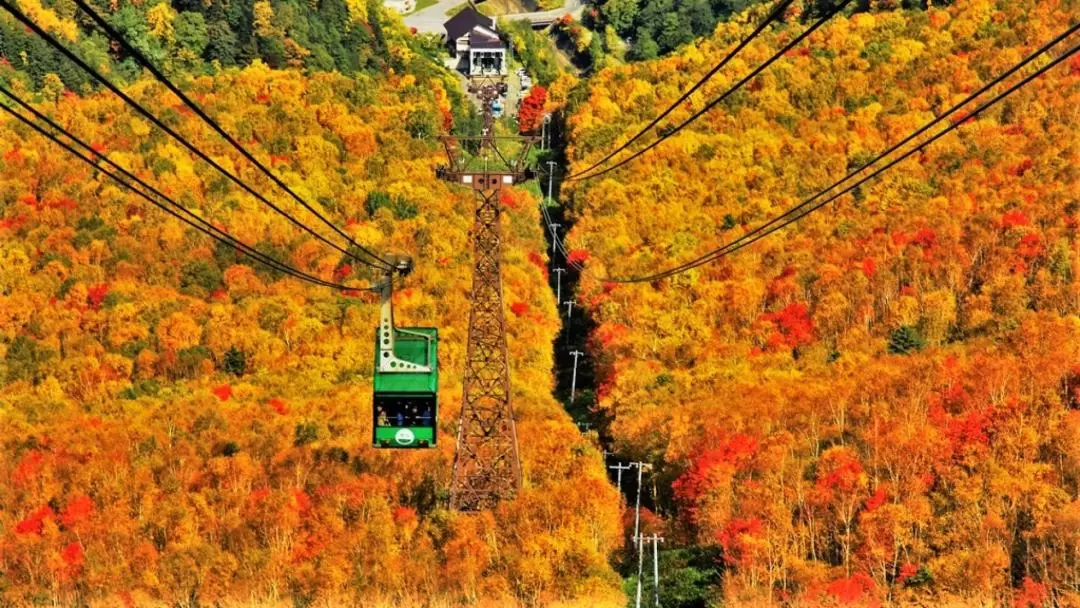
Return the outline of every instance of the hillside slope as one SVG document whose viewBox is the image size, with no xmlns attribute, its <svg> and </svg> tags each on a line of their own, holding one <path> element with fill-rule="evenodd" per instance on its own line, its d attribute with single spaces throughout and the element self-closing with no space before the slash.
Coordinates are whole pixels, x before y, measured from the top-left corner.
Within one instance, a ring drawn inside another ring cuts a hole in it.
<svg viewBox="0 0 1080 608">
<path fill-rule="evenodd" d="M 577 299 L 598 324 L 591 353 L 603 375 L 597 409 L 618 452 L 658 464 L 669 536 L 721 550 L 725 597 L 735 606 L 790 599 L 805 602 L 946 601 L 1074 605 L 1079 601 L 1080 501 L 1080 293 L 1077 231 L 1080 207 L 1080 59 L 1074 58 L 910 160 L 805 220 L 731 256 L 666 281 L 629 285 L 606 284 L 602 278 L 668 268 L 734 239 L 864 163 L 1078 20 L 1080 7 L 1075 1 L 1025 2 L 963 0 L 943 10 L 870 12 L 834 20 L 725 104 L 626 168 L 592 181 L 566 183 L 576 227 L 567 238 L 574 258 L 588 262 Z M 580 171 L 642 127 L 750 30 L 728 23 L 712 39 L 671 58 L 599 72 L 568 110 L 570 172 Z M 661 127 L 677 124 L 802 30 L 793 24 L 756 41 Z"/>
<path fill-rule="evenodd" d="M 418 268 L 395 297 L 399 323 L 441 328 L 441 436 L 437 450 L 409 452 L 376 451 L 370 447 L 372 335 L 378 304 L 363 295 L 344 295 L 274 275 L 173 221 L 4 116 L 0 121 L 0 476 L 0 548 L 0 596 L 5 604 L 114 605 L 539 605 L 620 603 L 617 579 L 606 561 L 619 537 L 617 497 L 606 481 L 600 458 L 550 395 L 551 342 L 558 324 L 541 267 L 529 259 L 544 248 L 534 201 L 526 192 L 507 193 L 504 281 L 507 302 L 522 303 L 508 319 L 512 382 L 525 479 L 519 499 L 485 515 L 463 516 L 445 510 L 459 405 L 470 291 L 472 198 L 433 177 L 442 151 L 430 137 L 450 115 L 442 82 L 392 74 L 382 79 L 275 71 L 258 62 L 248 68 L 195 79 L 187 86 L 207 111 L 352 236 L 378 252 L 410 252 Z M 363 273 L 262 207 L 107 94 L 38 97 L 40 108 L 133 171 L 242 239 L 319 276 L 365 284 Z M 137 81 L 127 89 L 214 157 L 268 194 L 273 188 L 155 82 Z M 25 93 L 29 81 L 10 66 L 0 66 L 0 78 Z M 274 192 L 270 197 L 312 223 L 313 218 Z"/>
<path fill-rule="evenodd" d="M 89 4 L 135 47 L 169 74 L 207 74 L 223 67 L 243 67 L 258 59 L 275 68 L 295 67 L 316 71 L 336 71 L 350 75 L 360 73 L 375 75 L 391 70 L 416 74 L 432 71 L 424 61 L 414 61 L 406 49 L 411 45 L 419 49 L 423 44 L 409 35 L 395 12 L 384 10 L 379 0 L 322 0 L 316 3 L 287 0 L 172 1 L 132 2 L 87 0 Z M 141 72 L 136 61 L 112 45 L 92 21 L 70 0 L 21 0 L 17 6 L 44 28 L 73 46 L 92 63 L 110 64 L 110 70 L 133 79 Z M 83 94 L 92 86 L 92 79 L 37 37 L 0 10 L 0 62 L 9 62 L 30 76 L 37 86 L 44 83 L 48 73 L 67 87 Z"/>
</svg>

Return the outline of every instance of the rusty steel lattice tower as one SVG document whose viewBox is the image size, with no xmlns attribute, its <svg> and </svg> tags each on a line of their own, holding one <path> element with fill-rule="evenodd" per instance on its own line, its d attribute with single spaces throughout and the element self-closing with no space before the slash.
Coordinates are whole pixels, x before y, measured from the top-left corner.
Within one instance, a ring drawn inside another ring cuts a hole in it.
<svg viewBox="0 0 1080 608">
<path fill-rule="evenodd" d="M 459 422 L 450 499 L 452 509 L 464 511 L 476 511 L 491 508 L 501 500 L 512 497 L 520 486 L 521 474 L 514 418 L 511 403 L 501 276 L 500 188 L 532 178 L 532 173 L 523 166 L 533 138 L 495 137 L 492 105 L 499 95 L 500 83 L 486 82 L 474 88 L 483 106 L 483 134 L 477 137 L 443 137 L 450 166 L 438 169 L 439 176 L 447 181 L 470 187 L 477 197 L 473 233 L 474 261 L 472 294 L 462 406 Z M 498 143 L 514 139 L 521 147 L 510 161 L 499 149 Z"/>
</svg>

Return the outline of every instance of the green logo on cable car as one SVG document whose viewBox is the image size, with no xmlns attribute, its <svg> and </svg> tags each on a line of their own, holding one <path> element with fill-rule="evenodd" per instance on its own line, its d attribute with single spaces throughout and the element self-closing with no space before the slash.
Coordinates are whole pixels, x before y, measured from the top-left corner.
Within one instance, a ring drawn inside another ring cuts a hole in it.
<svg viewBox="0 0 1080 608">
<path fill-rule="evenodd" d="M 415 436 L 413 432 L 405 427 L 397 431 L 394 437 L 396 442 L 401 445 L 409 445 L 415 440 Z"/>
</svg>

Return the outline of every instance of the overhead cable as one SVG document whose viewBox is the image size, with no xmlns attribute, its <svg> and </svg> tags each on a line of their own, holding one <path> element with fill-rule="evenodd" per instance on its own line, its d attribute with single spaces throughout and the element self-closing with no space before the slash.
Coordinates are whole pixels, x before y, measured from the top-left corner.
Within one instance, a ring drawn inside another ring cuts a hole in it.
<svg viewBox="0 0 1080 608">
<path fill-rule="evenodd" d="M 365 258 L 360 257 L 331 241 L 276 205 L 239 178 L 211 158 L 129 96 L 87 63 L 69 50 L 53 36 L 44 30 L 20 11 L 8 0 L 0 0 L 0 7 L 5 9 L 24 25 L 43 39 L 50 45 L 135 109 L 140 114 L 156 126 L 168 134 L 190 151 L 263 203 L 315 238 L 360 263 L 382 270 L 391 269 L 389 264 L 375 263 Z"/>
<path fill-rule="evenodd" d="M 868 168 L 895 150 L 901 145 L 942 120 L 1006 77 L 1044 53 L 1051 47 L 1077 30 L 1079 23 L 1031 55 L 941 115 L 895 146 L 877 156 L 868 163 L 760 227 L 738 239 L 684 264 L 659 272 L 648 275 L 624 278 L 606 278 L 602 280 L 618 283 L 649 282 L 669 277 L 700 266 L 735 252 L 789 225 L 846 194 L 911 156 L 969 121 L 1059 64 L 1080 50 L 1080 45 L 1075 46 L 989 100 L 983 103 L 933 136 L 847 187 L 826 199 L 816 203 L 813 202 L 854 175 Z"/>
<path fill-rule="evenodd" d="M 591 171 L 609 160 L 627 148 L 650 130 L 677 108 L 695 92 L 703 86 L 720 70 L 725 66 L 744 48 L 762 33 L 773 21 L 777 20 L 794 0 L 779 0 L 774 8 L 754 31 L 736 46 L 707 73 L 647 125 L 640 130 L 627 141 L 606 156 L 585 169 L 567 177 L 567 179 L 575 179 Z M 75 0 L 80 3 L 85 0 Z"/>
<path fill-rule="evenodd" d="M 713 99 L 700 110 L 696 112 L 673 129 L 664 133 L 660 138 L 641 150 L 611 166 L 590 175 L 583 175 L 579 172 L 576 177 L 568 178 L 572 181 L 590 179 L 602 176 L 635 160 L 676 134 L 737 91 L 819 28 L 854 0 L 843 0 L 837 4 L 807 29 L 778 51 L 749 74 L 740 80 L 718 97 Z"/>
<path fill-rule="evenodd" d="M 142 53 L 136 49 L 114 28 L 84 0 L 74 0 L 77 6 L 85 12 L 105 33 L 108 37 L 116 42 L 141 65 L 145 68 L 199 117 L 275 184 L 286 192 L 296 201 L 351 245 L 375 260 L 389 266 L 389 262 L 355 241 L 299 195 L 246 149 L 231 135 L 226 131 L 197 104 L 173 83 Z"/>
<path fill-rule="evenodd" d="M 98 165 L 89 156 L 80 152 L 34 122 L 6 105 L 0 103 L 0 108 L 85 163 L 109 177 L 126 189 L 138 195 L 160 209 L 191 227 L 223 244 L 237 248 L 244 254 L 262 264 L 295 278 L 317 285 L 342 290 L 365 291 L 371 288 L 358 288 L 330 282 L 304 272 L 262 253 L 197 215 L 151 186 L 60 126 L 5 88 L 0 86 L 0 92 L 7 96 L 58 131 L 62 133 L 80 147 L 96 156 L 125 177 L 134 181 L 182 212 L 186 217 L 159 202 L 121 178 L 117 174 Z"/>
</svg>

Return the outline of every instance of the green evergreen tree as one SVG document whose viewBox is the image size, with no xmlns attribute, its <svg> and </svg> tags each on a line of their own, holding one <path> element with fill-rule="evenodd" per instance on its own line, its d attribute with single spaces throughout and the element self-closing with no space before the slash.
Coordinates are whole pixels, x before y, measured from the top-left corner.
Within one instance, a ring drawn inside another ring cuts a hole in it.
<svg viewBox="0 0 1080 608">
<path fill-rule="evenodd" d="M 42 365 L 52 358 L 54 353 L 49 349 L 42 347 L 33 339 L 24 335 L 20 335 L 13 341 L 4 358 L 7 369 L 7 382 L 28 381 L 36 384 L 42 378 Z"/>
<path fill-rule="evenodd" d="M 712 32 L 717 20 L 714 15 L 712 7 L 708 0 L 684 0 L 679 9 L 679 14 L 682 22 L 694 36 L 705 36 Z"/>
<path fill-rule="evenodd" d="M 406 118 L 405 125 L 406 129 L 410 136 L 416 139 L 423 139 L 434 135 L 438 133 L 438 127 L 436 119 L 433 113 L 425 108 L 416 108 L 409 112 Z"/>
<path fill-rule="evenodd" d="M 187 11 L 180 13 L 174 21 L 174 33 L 176 42 L 179 48 L 186 51 L 195 57 L 202 57 L 209 43 L 208 30 L 204 16 L 200 13 Z"/>
<path fill-rule="evenodd" d="M 606 55 L 603 48 L 602 36 L 598 35 L 593 35 L 588 50 L 594 69 L 599 69 L 603 67 Z"/>
<path fill-rule="evenodd" d="M 181 289 L 187 292 L 202 295 L 208 294 L 221 286 L 223 279 L 222 271 L 214 264 L 203 260 L 198 260 L 185 263 L 181 270 L 180 283 Z"/>
<path fill-rule="evenodd" d="M 918 351 L 925 347 L 925 341 L 916 326 L 906 325 L 893 330 L 890 334 L 888 349 L 891 354 L 899 354 L 904 355 Z"/>
<path fill-rule="evenodd" d="M 637 18 L 639 10 L 639 4 L 638 0 L 608 0 L 601 8 L 602 14 L 607 23 L 614 27 L 619 34 L 625 36 L 633 32 L 633 27 Z"/>
<path fill-rule="evenodd" d="M 680 13 L 666 13 L 661 19 L 659 31 L 656 40 L 662 52 L 668 52 L 678 47 L 692 39 L 693 33 L 688 23 L 682 18 Z"/>
<path fill-rule="evenodd" d="M 636 36 L 633 42 L 632 53 L 632 59 L 647 60 L 655 58 L 660 55 L 660 47 L 652 37 L 650 30 L 644 27 L 640 27 L 637 31 Z"/>
<path fill-rule="evenodd" d="M 222 20 L 210 21 L 207 27 L 207 37 L 208 41 L 203 53 L 203 58 L 209 61 L 217 60 L 224 66 L 236 65 L 239 58 L 238 39 L 236 34 L 226 21 Z"/>
<path fill-rule="evenodd" d="M 222 364 L 222 369 L 226 372 L 238 377 L 243 376 L 246 371 L 246 356 L 244 352 L 233 346 L 225 353 Z"/>
<path fill-rule="evenodd" d="M 318 439 L 318 428 L 315 423 L 309 423 L 303 423 L 295 425 L 294 438 L 294 445 L 298 447 L 314 442 Z"/>
</svg>

